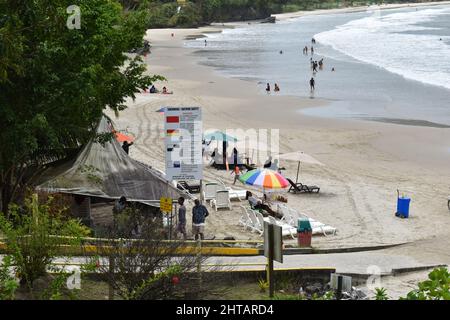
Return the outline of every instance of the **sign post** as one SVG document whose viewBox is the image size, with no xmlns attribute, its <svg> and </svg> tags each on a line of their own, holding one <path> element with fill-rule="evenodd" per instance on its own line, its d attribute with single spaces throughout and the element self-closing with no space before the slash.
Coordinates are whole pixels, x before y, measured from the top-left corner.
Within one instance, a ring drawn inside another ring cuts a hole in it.
<svg viewBox="0 0 450 320">
<path fill-rule="evenodd" d="M 274 260 L 278 262 L 283 263 L 282 238 L 282 227 L 272 224 L 268 222 L 264 222 L 264 256 L 268 258 L 268 263 L 266 271 L 267 275 L 267 280 L 269 284 L 269 297 L 273 299 L 274 293 L 274 266 L 273 262 Z"/>
<path fill-rule="evenodd" d="M 166 217 L 167 219 L 169 231 L 168 235 L 169 239 L 170 240 L 171 240 L 172 232 L 172 227 L 173 207 L 173 200 L 170 198 L 160 198 L 160 209 L 163 214 L 166 214 L 170 216 Z"/>
<path fill-rule="evenodd" d="M 179 181 L 188 180 L 203 180 L 203 166 L 202 147 L 203 133 L 201 108 L 197 107 L 165 107 L 165 142 L 166 164 L 166 176 L 168 180 L 175 180 Z"/>
</svg>

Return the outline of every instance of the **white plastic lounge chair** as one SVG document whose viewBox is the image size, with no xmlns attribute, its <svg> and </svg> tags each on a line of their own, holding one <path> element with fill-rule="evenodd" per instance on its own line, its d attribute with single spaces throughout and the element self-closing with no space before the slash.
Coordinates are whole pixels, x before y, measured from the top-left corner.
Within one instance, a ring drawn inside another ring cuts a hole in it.
<svg viewBox="0 0 450 320">
<path fill-rule="evenodd" d="M 239 221 L 239 225 L 242 225 L 244 228 L 244 230 L 250 229 L 252 232 L 254 227 L 246 207 L 242 206 L 240 206 L 242 213 Z"/>
<path fill-rule="evenodd" d="M 251 210 L 253 213 L 257 221 L 259 227 L 261 237 L 264 233 L 264 222 L 269 222 L 268 218 L 264 218 L 262 214 L 260 212 L 253 210 Z"/>
<path fill-rule="evenodd" d="M 214 209 L 215 207 L 215 211 L 218 211 L 219 208 L 227 208 L 231 210 L 232 208 L 231 202 L 229 196 L 229 191 L 227 190 L 221 190 L 216 192 L 216 196 L 214 200 L 213 198 L 211 201 L 211 205 Z"/>
<path fill-rule="evenodd" d="M 290 225 L 294 227 L 295 227 L 298 219 L 292 214 L 290 209 L 286 205 L 278 204 L 277 207 L 277 211 L 283 215 L 282 219 L 281 220 Z"/>
<path fill-rule="evenodd" d="M 228 190 L 229 192 L 230 200 L 236 200 L 240 201 L 244 200 L 246 196 L 247 190 L 241 189 L 234 189 L 225 185 L 222 180 L 218 179 L 219 182 L 222 186 L 224 190 Z"/>
<path fill-rule="evenodd" d="M 268 218 L 270 223 L 282 227 L 282 236 L 291 236 L 293 240 L 294 239 L 296 238 L 297 230 L 296 228 L 290 225 L 279 220 L 276 220 L 274 217 L 270 216 Z"/>
<path fill-rule="evenodd" d="M 334 235 L 336 234 L 337 230 L 336 228 L 327 225 L 307 216 L 306 214 L 301 214 L 290 208 L 288 206 L 279 204 L 278 207 L 279 212 L 283 213 L 283 217 L 282 221 L 284 221 L 294 227 L 297 227 L 299 218 L 304 218 L 308 219 L 311 225 L 313 235 L 322 234 L 325 236 Z"/>
<path fill-rule="evenodd" d="M 223 189 L 218 183 L 206 183 L 204 186 L 203 195 L 203 199 L 208 202 L 216 197 L 216 192 Z"/>
</svg>

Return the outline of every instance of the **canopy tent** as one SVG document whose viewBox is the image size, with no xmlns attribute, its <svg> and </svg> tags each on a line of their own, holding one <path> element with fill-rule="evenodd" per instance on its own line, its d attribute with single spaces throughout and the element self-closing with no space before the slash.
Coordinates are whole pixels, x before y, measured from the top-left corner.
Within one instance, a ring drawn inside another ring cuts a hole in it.
<svg viewBox="0 0 450 320">
<path fill-rule="evenodd" d="M 50 192 L 57 192 L 103 198 L 114 199 L 124 196 L 131 201 L 137 201 L 159 207 L 158 201 L 161 197 L 177 198 L 184 194 L 168 181 L 156 170 L 129 157 L 123 150 L 116 138 L 102 144 L 94 138 L 87 143 L 76 157 L 59 165 L 52 165 L 44 171 L 40 177 L 37 189 Z M 97 128 L 97 134 L 109 133 L 114 130 L 111 120 L 103 115 Z"/>
<path fill-rule="evenodd" d="M 319 161 L 311 156 L 303 152 L 299 151 L 296 152 L 288 153 L 280 155 L 277 156 L 277 158 L 289 161 L 293 161 L 298 162 L 297 173 L 296 179 L 296 183 L 298 183 L 298 178 L 300 170 L 300 165 L 301 163 L 305 163 L 309 164 L 316 165 L 324 166 L 324 164 Z"/>
</svg>

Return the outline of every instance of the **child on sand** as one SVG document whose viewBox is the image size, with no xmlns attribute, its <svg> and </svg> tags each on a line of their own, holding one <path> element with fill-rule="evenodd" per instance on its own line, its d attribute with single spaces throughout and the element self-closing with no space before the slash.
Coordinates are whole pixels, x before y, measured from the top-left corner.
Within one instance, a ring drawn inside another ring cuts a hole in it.
<svg viewBox="0 0 450 320">
<path fill-rule="evenodd" d="M 234 178 L 233 185 L 235 185 L 236 181 L 238 181 L 241 174 L 241 172 L 239 168 L 240 167 L 236 165 L 233 172 L 234 172 Z"/>
</svg>

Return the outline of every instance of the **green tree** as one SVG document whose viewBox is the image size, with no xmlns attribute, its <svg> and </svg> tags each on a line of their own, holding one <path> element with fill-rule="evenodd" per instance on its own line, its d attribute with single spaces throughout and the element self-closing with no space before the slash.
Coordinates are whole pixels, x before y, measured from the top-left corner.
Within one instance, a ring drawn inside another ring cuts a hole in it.
<svg viewBox="0 0 450 320">
<path fill-rule="evenodd" d="M 24 187 L 43 164 L 62 158 L 88 140 L 94 133 L 94 129 L 105 108 L 110 108 L 116 112 L 124 109 L 126 100 L 158 78 L 144 75 L 146 68 L 139 57 L 131 58 L 124 53 L 142 44 L 147 22 L 145 13 L 139 11 L 124 13 L 117 0 L 0 0 L 0 127 L 2 131 L 0 138 L 0 210 L 7 211 L 9 203 L 17 199 Z M 79 6 L 81 13 L 81 29 L 71 29 L 66 26 L 69 15 L 66 9 L 74 3 Z"/>
<path fill-rule="evenodd" d="M 406 298 L 400 298 L 403 300 L 450 300 L 450 274 L 446 267 L 441 267 L 433 270 L 428 276 L 428 280 L 422 282 L 418 284 L 418 289 L 412 291 L 407 294 Z"/>
</svg>

